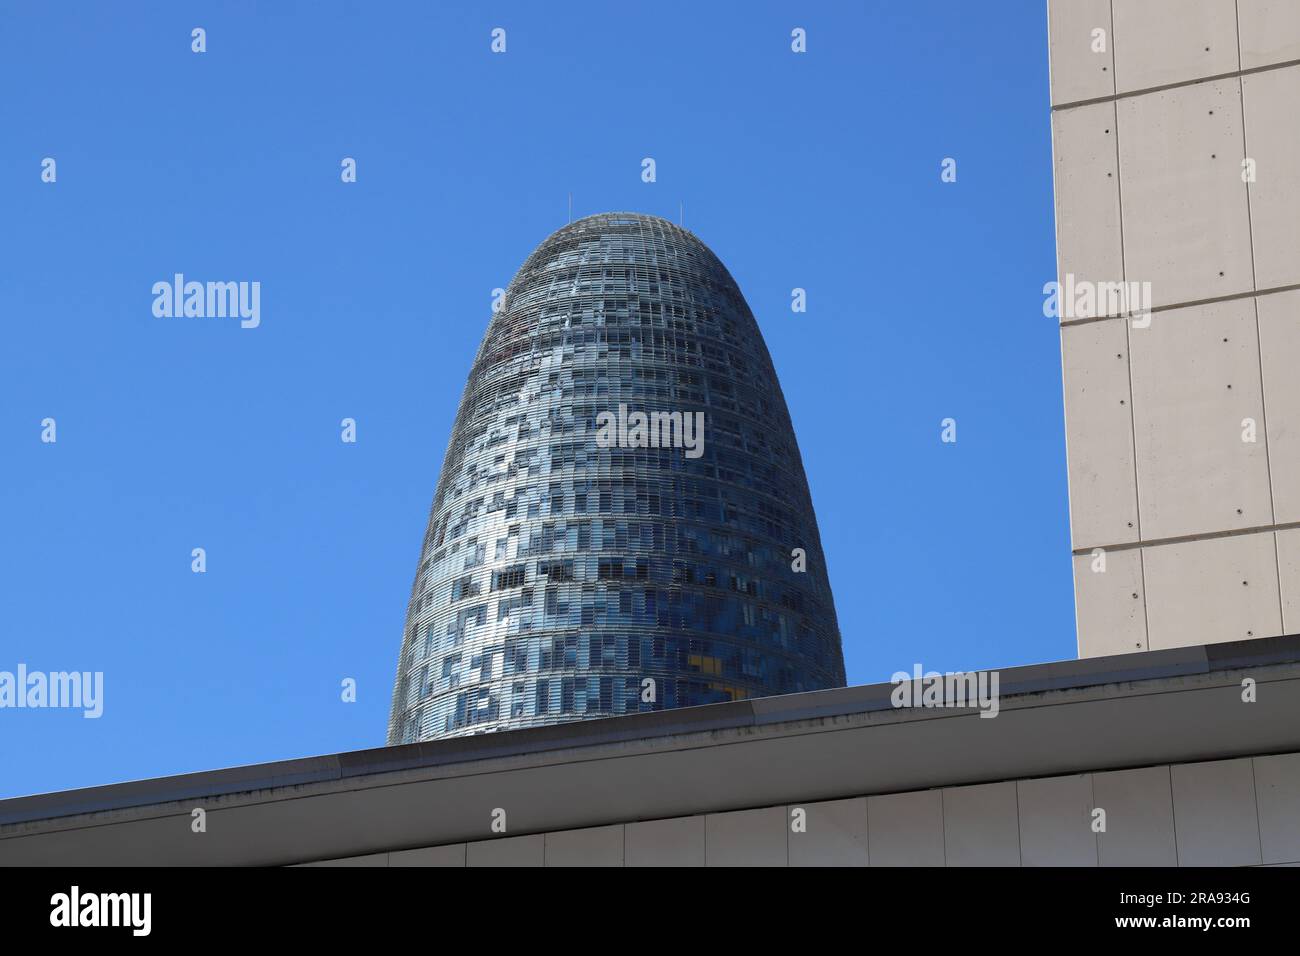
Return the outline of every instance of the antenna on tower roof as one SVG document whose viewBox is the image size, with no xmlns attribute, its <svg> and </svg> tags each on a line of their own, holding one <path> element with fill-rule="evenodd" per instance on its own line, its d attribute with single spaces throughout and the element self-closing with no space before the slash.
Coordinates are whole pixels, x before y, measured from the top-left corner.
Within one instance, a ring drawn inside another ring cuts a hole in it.
<svg viewBox="0 0 1300 956">
<path fill-rule="evenodd" d="M 568 221 L 571 225 L 572 219 L 572 194 L 570 191 L 568 194 Z"/>
</svg>

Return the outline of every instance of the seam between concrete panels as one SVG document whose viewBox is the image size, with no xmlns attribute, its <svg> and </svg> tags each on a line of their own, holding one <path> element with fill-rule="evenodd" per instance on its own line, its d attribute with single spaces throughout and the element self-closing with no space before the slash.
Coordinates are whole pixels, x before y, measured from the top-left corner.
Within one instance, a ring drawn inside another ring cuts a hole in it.
<svg viewBox="0 0 1300 956">
<path fill-rule="evenodd" d="M 1112 98 L 1118 90 L 1117 58 L 1115 48 L 1114 9 L 1114 0 L 1109 0 L 1108 7 L 1108 19 L 1107 28 L 1110 45 L 1111 67 L 1110 71 L 1111 75 Z"/>
<path fill-rule="evenodd" d="M 1240 69 L 1220 74 L 1175 82 L 1122 93 L 1056 104 L 1051 107 L 1053 112 L 1093 105 L 1113 100 L 1129 99 L 1151 94 L 1189 87 L 1205 83 L 1218 82 L 1229 79 L 1300 66 L 1300 58 L 1245 69 Z"/>
<path fill-rule="evenodd" d="M 1181 855 L 1177 837 L 1176 804 L 1172 783 L 1172 774 L 1173 764 L 1167 764 L 1165 767 L 1167 774 L 1167 780 L 1170 798 L 1172 835 L 1175 847 L 1175 866 L 1182 866 Z"/>
<path fill-rule="evenodd" d="M 1112 93 L 1109 98 L 1113 99 L 1118 91 L 1118 58 L 1116 46 L 1116 37 L 1114 27 L 1114 0 L 1109 0 L 1108 4 L 1109 24 L 1108 23 L 1111 57 L 1111 76 Z"/>
<path fill-rule="evenodd" d="M 944 867 L 947 868 L 948 864 L 946 840 L 946 812 L 945 789 L 939 787 L 939 793 L 941 804 L 941 835 L 943 846 L 943 853 Z"/>
<path fill-rule="evenodd" d="M 868 867 L 872 866 L 871 857 L 870 827 L 869 806 L 869 798 L 864 794 L 861 798 L 863 807 L 864 816 L 863 818 L 865 827 L 864 836 Z"/>
<path fill-rule="evenodd" d="M 1244 102 L 1244 84 L 1240 78 L 1241 57 L 1239 0 L 1234 0 L 1234 10 L 1236 23 L 1239 77 L 1238 82 L 1239 101 L 1241 116 L 1241 126 L 1243 138 L 1243 162 L 1249 158 L 1246 113 Z M 1258 278 L 1253 239 L 1253 217 L 1251 205 L 1251 198 L 1250 181 L 1244 183 L 1246 188 L 1248 223 L 1248 239 L 1252 264 L 1252 286 L 1258 290 Z M 1262 387 L 1262 369 L 1261 371 L 1261 389 Z"/>
<path fill-rule="evenodd" d="M 1257 758 L 1253 756 L 1249 758 L 1251 772 L 1252 786 L 1252 791 L 1255 807 L 1257 830 L 1257 838 L 1260 852 L 1259 865 L 1264 865 L 1265 861 L 1264 857 L 1262 841 L 1262 822 L 1260 815 L 1258 801 L 1258 789 L 1255 764 Z"/>
<path fill-rule="evenodd" d="M 1148 311 L 1152 314 L 1161 313 L 1206 305 L 1215 304 L 1290 292 L 1300 290 L 1300 282 L 1287 285 L 1228 294 L 1221 296 L 1193 300 L 1189 300 L 1153 307 Z M 1112 315 L 1078 318 L 1060 321 L 1061 328 L 1114 320 L 1132 318 L 1136 313 L 1129 311 Z"/>
<path fill-rule="evenodd" d="M 1281 580 L 1280 567 L 1281 563 L 1280 558 L 1280 546 L 1278 540 L 1278 532 L 1274 530 L 1273 537 L 1275 560 L 1275 564 L 1277 571 L 1279 610 L 1279 621 L 1280 633 L 1286 633 L 1286 622 L 1284 596 Z"/>
<path fill-rule="evenodd" d="M 1021 830 L 1022 826 L 1020 805 L 1019 802 L 1019 786 L 1020 782 L 1017 778 L 1016 780 L 1011 781 L 1015 798 L 1016 816 L 1016 829 L 1018 856 L 1019 866 L 1024 867 L 1023 856 L 1023 842 Z"/>
<path fill-rule="evenodd" d="M 1141 585 L 1142 604 L 1144 623 L 1144 650 L 1150 650 L 1149 627 L 1149 604 L 1147 586 L 1145 575 L 1145 551 L 1139 548 L 1138 554 Z"/>
<path fill-rule="evenodd" d="M 1236 45 L 1238 56 L 1238 73 L 1242 68 L 1241 41 L 1240 16 L 1240 4 L 1239 0 L 1234 0 L 1234 25 L 1236 36 Z"/>
<path fill-rule="evenodd" d="M 1128 403 L 1128 414 L 1130 421 L 1130 443 L 1134 483 L 1134 501 L 1136 532 L 1138 541 L 1142 540 L 1140 481 L 1136 443 L 1136 421 L 1133 382 L 1133 353 L 1131 339 L 1131 323 L 1126 320 L 1124 324 L 1126 343 L 1125 361 L 1128 377 L 1129 398 Z M 1125 217 L 1123 198 L 1122 171 L 1118 111 L 1112 103 L 1112 128 L 1114 132 L 1114 147 L 1116 178 L 1117 201 L 1119 208 L 1119 233 L 1121 260 L 1121 277 L 1127 290 L 1127 267 L 1124 223 Z M 1144 581 L 1143 600 L 1145 609 L 1145 585 Z M 1144 632 L 1144 641 L 1147 636 Z"/>
<path fill-rule="evenodd" d="M 1087 824 L 1093 836 L 1094 842 L 1094 854 L 1097 867 L 1101 868 L 1100 851 L 1100 834 L 1093 826 L 1096 818 L 1095 813 L 1097 806 L 1095 791 L 1095 773 L 1087 773 L 1090 795 L 1089 819 Z"/>
<path fill-rule="evenodd" d="M 1273 521 L 1273 537 L 1275 561 L 1275 572 L 1279 610 L 1279 628 L 1285 629 L 1285 620 L 1283 590 L 1281 579 L 1280 560 L 1280 552 L 1277 537 L 1277 513 L 1271 469 L 1271 452 L 1267 424 L 1267 401 L 1262 363 L 1262 342 L 1257 299 L 1253 304 L 1254 309 L 1257 343 L 1258 366 L 1260 379 L 1261 415 L 1261 425 L 1264 436 L 1266 463 L 1266 470 L 1269 492 L 1270 513 Z"/>
<path fill-rule="evenodd" d="M 1016 823 L 1017 837 L 1020 854 L 1020 866 L 1024 868 L 1023 849 L 1023 829 L 1024 823 L 1019 802 L 1020 790 L 1023 782 L 1023 778 L 1016 778 L 1010 781 L 1013 785 L 1015 791 L 1016 809 Z"/>
<path fill-rule="evenodd" d="M 1133 352 L 1131 340 L 1132 325 L 1125 316 L 1124 321 L 1127 353 L 1125 357 L 1129 390 L 1128 413 L 1130 421 L 1130 443 L 1134 484 L 1134 509 L 1137 540 L 1142 541 L 1140 478 L 1138 465 L 1139 459 L 1136 446 L 1136 428 L 1135 395 L 1133 384 Z M 1117 202 L 1119 206 L 1119 224 L 1122 279 L 1127 290 L 1127 266 L 1124 224 L 1125 212 L 1123 200 L 1122 169 L 1118 108 L 1112 103 L 1112 127 L 1114 131 Z M 1143 648 L 1150 649 L 1148 595 L 1145 577 L 1145 565 L 1143 552 L 1139 551 L 1139 568 L 1140 572 L 1143 618 Z M 1114 46 L 1112 42 L 1112 52 L 1113 66 L 1116 59 L 1113 54 Z M 1112 0 L 1112 27 L 1113 31 L 1113 4 Z"/>
<path fill-rule="evenodd" d="M 1091 554 L 1097 547 L 1108 552 L 1130 550 L 1137 548 L 1148 548 L 1257 534 L 1272 533 L 1300 528 L 1300 521 L 1292 521 L 1265 525 L 1211 532 L 1204 532 L 1178 536 L 1108 545 L 1097 544 L 1092 546 L 1073 549 L 1072 556 L 1082 556 Z"/>
<path fill-rule="evenodd" d="M 1264 442 L 1271 519 L 1276 527 L 1277 517 L 1275 493 L 1271 469 L 1271 450 L 1267 425 L 1267 400 L 1265 379 L 1262 362 L 1262 336 L 1258 308 L 1258 296 L 1252 296 L 1252 301 L 1256 331 L 1257 355 L 1261 402 L 1260 411 Z M 1251 183 L 1248 179 L 1245 184 L 1247 205 L 1249 246 L 1252 264 L 1252 283 L 1258 290 L 1258 272 L 1253 237 L 1253 216 Z M 1279 615 L 1279 628 L 1285 630 L 1284 600 L 1280 569 L 1280 552 L 1275 529 L 1273 536 Z M 1238 82 L 1243 142 L 1243 162 L 1249 162 L 1248 133 L 1244 95 L 1244 82 L 1239 78 Z M 1234 5 L 1237 22 L 1239 68 L 1241 63 L 1239 0 L 1235 0 Z"/>
</svg>

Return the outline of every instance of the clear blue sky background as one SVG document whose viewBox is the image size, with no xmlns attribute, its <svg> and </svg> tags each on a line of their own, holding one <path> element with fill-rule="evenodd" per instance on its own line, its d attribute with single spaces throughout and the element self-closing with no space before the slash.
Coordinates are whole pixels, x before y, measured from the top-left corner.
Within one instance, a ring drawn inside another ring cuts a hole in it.
<svg viewBox="0 0 1300 956">
<path fill-rule="evenodd" d="M 1040 307 L 1054 264 L 1045 8 L 1043 0 L 798 3 L 0 3 L 0 669 L 103 670 L 106 714 L 96 721 L 68 711 L 0 711 L 0 797 L 382 745 L 403 618 L 431 496 L 469 364 L 489 318 L 490 294 L 565 217 L 618 209 L 678 216 L 729 265 L 760 322 L 794 417 L 828 556 L 851 684 L 884 681 L 897 669 L 994 667 L 1075 657 L 1058 334 Z M 243 331 L 231 320 L 155 319 L 150 286 L 178 272 L 196 279 L 261 281 L 262 327 Z M 359 182 L 340 183 L 341 157 L 357 158 Z M 790 313 L 792 287 L 808 289 L 808 314 Z M 357 445 L 339 441 L 340 419 L 358 419 Z M 792 27 L 807 28 L 809 53 L 790 53 Z M 958 420 L 958 444 L 940 443 L 940 419 Z M 489 53 L 489 31 L 507 29 L 508 53 Z M 208 573 L 191 574 L 191 548 L 207 548 Z M 58 444 L 41 444 L 40 421 L 57 418 Z M 192 27 L 207 28 L 208 53 L 190 52 Z M 358 703 L 339 701 L 344 676 L 358 680 Z M 58 160 L 56 185 L 39 181 L 44 156 Z M 640 160 L 657 159 L 658 183 L 641 183 Z M 957 183 L 939 181 L 944 157 L 958 160 Z"/>
</svg>

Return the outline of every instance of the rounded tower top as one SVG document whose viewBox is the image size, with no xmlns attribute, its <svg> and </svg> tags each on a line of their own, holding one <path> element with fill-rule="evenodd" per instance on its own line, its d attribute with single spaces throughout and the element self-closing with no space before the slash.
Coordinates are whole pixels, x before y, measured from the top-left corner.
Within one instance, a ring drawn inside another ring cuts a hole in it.
<svg viewBox="0 0 1300 956">
<path fill-rule="evenodd" d="M 734 279 L 713 252 L 691 232 L 661 217 L 612 211 L 578 219 L 553 232 L 528 256 L 497 305 L 471 370 L 434 496 L 408 612 L 389 728 L 394 743 L 838 686 L 844 677 L 838 628 L 807 482 L 783 395 L 757 324 Z"/>
</svg>

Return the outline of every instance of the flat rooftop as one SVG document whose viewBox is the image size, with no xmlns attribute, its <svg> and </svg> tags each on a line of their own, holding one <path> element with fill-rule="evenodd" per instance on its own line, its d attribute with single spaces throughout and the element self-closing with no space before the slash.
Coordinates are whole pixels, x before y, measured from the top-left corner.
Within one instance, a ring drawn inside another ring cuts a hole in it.
<svg viewBox="0 0 1300 956">
<path fill-rule="evenodd" d="M 972 708 L 895 708 L 890 682 L 291 760 L 4 800 L 0 802 L 0 864 L 280 864 L 490 838 L 491 810 L 508 807 L 511 835 L 951 785 L 1300 750 L 1300 635 L 999 669 L 999 715 L 989 720 Z M 190 836 L 191 811 L 204 807 L 210 839 Z M 1242 703 L 1242 681 L 1256 681 L 1256 703 Z"/>
</svg>

